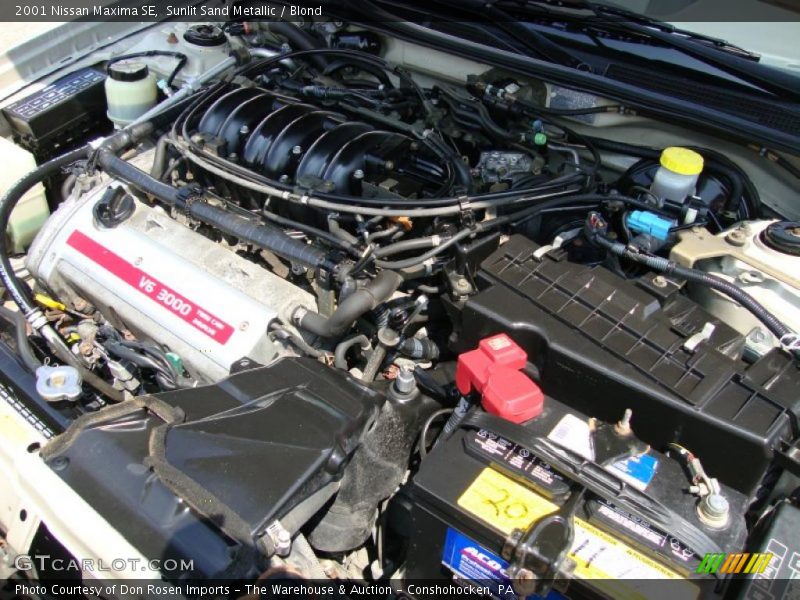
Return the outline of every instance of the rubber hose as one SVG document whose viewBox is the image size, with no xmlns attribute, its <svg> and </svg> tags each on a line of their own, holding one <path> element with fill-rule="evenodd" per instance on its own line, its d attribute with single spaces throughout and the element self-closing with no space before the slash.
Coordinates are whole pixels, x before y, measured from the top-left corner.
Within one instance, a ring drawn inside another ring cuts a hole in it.
<svg viewBox="0 0 800 600">
<path fill-rule="evenodd" d="M 348 59 L 336 59 L 327 64 L 323 74 L 330 76 L 337 71 L 350 66 L 356 66 L 361 70 L 374 76 L 380 83 L 384 85 L 386 89 L 393 89 L 394 86 L 387 74 L 380 68 L 366 61 L 359 61 L 356 57 Z"/>
<path fill-rule="evenodd" d="M 27 333 L 27 322 L 24 317 L 20 312 L 16 311 L 0 306 L 0 317 L 13 325 L 15 330 L 15 338 L 17 347 L 17 351 L 24 364 L 31 372 L 35 372 L 42 364 L 36 357 L 31 346 Z"/>
<path fill-rule="evenodd" d="M 104 171 L 143 192 L 153 196 L 170 206 L 180 206 L 183 200 L 177 188 L 157 180 L 140 169 L 118 157 L 112 150 L 104 148 L 99 151 L 96 159 L 98 164 Z"/>
<path fill-rule="evenodd" d="M 409 251 L 422 250 L 434 248 L 447 239 L 440 236 L 432 236 L 428 237 L 415 238 L 398 242 L 379 248 L 374 251 L 374 257 L 380 258 Z"/>
<path fill-rule="evenodd" d="M 77 176 L 73 174 L 69 174 L 64 181 L 61 187 L 61 201 L 66 200 L 71 194 L 76 184 L 77 180 Z"/>
<path fill-rule="evenodd" d="M 428 338 L 408 338 L 401 343 L 398 347 L 398 351 L 405 356 L 416 359 L 432 361 L 437 360 L 440 354 L 438 346 Z"/>
<path fill-rule="evenodd" d="M 353 337 L 338 344 L 335 349 L 334 356 L 334 364 L 337 369 L 348 370 L 347 360 L 346 355 L 349 350 L 356 345 L 360 345 L 363 352 L 369 352 L 372 348 L 369 339 L 364 334 Z"/>
<path fill-rule="evenodd" d="M 266 23 L 267 30 L 287 39 L 290 46 L 297 51 L 320 49 L 320 44 L 310 35 L 290 22 L 284 21 L 275 21 Z M 309 58 L 314 65 L 323 72 L 327 66 L 327 61 L 323 55 L 319 54 L 312 54 Z"/>
<path fill-rule="evenodd" d="M 747 309 L 763 323 L 779 340 L 783 339 L 786 335 L 795 333 L 749 294 L 735 285 L 725 280 L 696 269 L 684 267 L 664 258 L 632 252 L 623 244 L 598 236 L 596 242 L 613 253 L 644 265 L 651 269 L 669 274 L 673 274 L 689 281 L 710 287 L 730 297 Z"/>
<path fill-rule="evenodd" d="M 138 367 L 152 370 L 158 373 L 165 374 L 166 376 L 169 389 L 175 389 L 178 387 L 171 373 L 166 372 L 163 366 L 154 359 L 148 356 L 139 353 L 116 342 L 109 342 L 105 345 L 109 351 L 121 359 L 125 359 L 133 363 Z"/>
<path fill-rule="evenodd" d="M 362 377 L 362 381 L 367 382 L 373 382 L 379 370 L 382 365 L 387 353 L 386 346 L 380 345 L 375 348 L 369 358 L 364 370 Z"/>
<path fill-rule="evenodd" d="M 298 313 L 296 319 L 300 327 L 321 337 L 328 338 L 334 338 L 339 337 L 349 330 L 358 318 L 389 299 L 394 292 L 398 289 L 403 281 L 402 277 L 396 272 L 384 270 L 365 286 L 350 294 L 338 307 L 330 317 L 325 317 L 317 313 L 308 311 Z"/>
<path fill-rule="evenodd" d="M 288 342 L 292 344 L 298 349 L 307 355 L 315 358 L 319 358 L 325 355 L 324 351 L 312 347 L 301 337 L 295 334 L 289 330 L 282 327 L 278 327 L 273 329 L 270 333 L 285 342 Z"/>
<path fill-rule="evenodd" d="M 395 261 L 390 261 L 376 260 L 376 266 L 386 269 L 404 269 L 414 267 L 440 254 L 462 240 L 484 229 L 480 228 L 475 230 L 469 229 L 464 229 L 460 231 L 453 236 L 422 255 L 401 260 Z"/>
<path fill-rule="evenodd" d="M 262 216 L 266 219 L 271 221 L 286 228 L 298 230 L 317 238 L 325 240 L 336 247 L 349 252 L 355 256 L 359 255 L 358 251 L 352 244 L 337 236 L 308 224 L 303 223 L 278 215 L 269 211 L 267 206 L 262 211 Z"/>
<path fill-rule="evenodd" d="M 303 242 L 290 237 L 277 227 L 264 223 L 257 223 L 252 220 L 229 212 L 201 201 L 189 202 L 179 189 L 155 179 L 141 170 L 118 157 L 112 151 L 100 151 L 98 155 L 98 163 L 103 170 L 145 193 L 150 194 L 170 206 L 176 206 L 184 210 L 191 216 L 225 233 L 236 237 L 246 242 L 271 251 L 284 258 L 315 269 L 321 267 L 335 271 L 336 265 L 329 261 L 324 251 L 310 246 Z"/>
<path fill-rule="evenodd" d="M 329 271 L 335 271 L 337 265 L 328 260 L 326 252 L 286 235 L 282 230 L 267 223 L 259 223 L 247 218 L 227 211 L 219 207 L 202 202 L 195 202 L 188 205 L 186 209 L 187 213 L 195 218 L 216 228 L 223 232 L 264 249 L 268 250 L 286 259 L 314 269 L 322 267 Z"/>
<path fill-rule="evenodd" d="M 156 146 L 153 163 L 150 174 L 155 180 L 161 180 L 167 166 L 167 157 L 168 137 L 166 133 L 159 138 Z"/>
</svg>

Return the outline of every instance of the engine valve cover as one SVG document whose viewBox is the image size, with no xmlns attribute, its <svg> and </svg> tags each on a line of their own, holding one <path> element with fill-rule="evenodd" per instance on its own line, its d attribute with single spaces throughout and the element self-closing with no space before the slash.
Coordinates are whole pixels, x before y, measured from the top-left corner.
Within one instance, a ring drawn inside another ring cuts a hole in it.
<svg viewBox="0 0 800 600">
<path fill-rule="evenodd" d="M 46 284 L 55 296 L 64 301 L 88 300 L 117 327 L 130 330 L 139 337 L 164 344 L 180 356 L 190 373 L 200 380 L 215 381 L 228 375 L 232 364 L 245 356 L 263 364 L 276 357 L 278 348 L 266 336 L 269 322 L 298 304 L 314 308 L 313 296 L 170 218 L 163 210 L 136 202 L 131 216 L 114 227 L 102 226 L 95 217 L 95 207 L 107 189 L 101 188 L 83 197 L 65 202 L 41 230 L 30 251 L 27 265 L 31 273 Z"/>
</svg>

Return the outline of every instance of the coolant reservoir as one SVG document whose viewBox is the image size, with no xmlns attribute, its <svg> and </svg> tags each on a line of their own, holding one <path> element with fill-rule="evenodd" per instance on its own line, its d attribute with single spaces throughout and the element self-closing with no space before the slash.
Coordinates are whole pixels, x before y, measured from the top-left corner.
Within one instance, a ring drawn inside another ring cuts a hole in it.
<svg viewBox="0 0 800 600">
<path fill-rule="evenodd" d="M 660 159 L 660 166 L 657 170 L 650 189 L 655 196 L 662 200 L 667 200 L 682 204 L 686 197 L 694 194 L 698 178 L 703 169 L 704 163 L 703 157 L 695 151 L 681 147 L 668 147 L 663 150 Z"/>
<path fill-rule="evenodd" d="M 127 61 L 112 64 L 109 68 L 105 86 L 108 109 L 107 116 L 118 128 L 122 128 L 146 112 L 157 103 L 157 89 L 156 78 L 151 74 L 147 65 L 141 62 Z"/>
<path fill-rule="evenodd" d="M 29 245 L 49 214 L 44 188 L 41 184 L 37 184 L 21 198 L 11 214 L 6 233 L 8 240 L 8 246 L 12 253 L 20 253 Z M 4 193 L 11 186 L 31 171 L 36 168 L 37 164 L 32 154 L 5 138 L 0 137 L 0 154 L 3 158 L 3 167 L 0 171 L 0 193 Z"/>
</svg>

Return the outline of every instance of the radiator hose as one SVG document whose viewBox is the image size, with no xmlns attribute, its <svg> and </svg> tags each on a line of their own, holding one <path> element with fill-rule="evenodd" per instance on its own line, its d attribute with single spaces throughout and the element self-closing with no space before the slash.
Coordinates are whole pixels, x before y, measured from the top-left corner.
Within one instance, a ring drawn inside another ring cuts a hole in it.
<svg viewBox="0 0 800 600">
<path fill-rule="evenodd" d="M 384 270 L 365 286 L 351 293 L 338 307 L 329 318 L 303 308 L 296 309 L 292 318 L 299 327 L 324 338 L 339 338 L 350 329 L 357 319 L 386 301 L 394 294 L 403 282 L 402 276 L 394 271 Z"/>
<path fill-rule="evenodd" d="M 88 157 L 91 149 L 84 147 L 69 152 L 44 163 L 24 176 L 7 190 L 0 200 L 0 256 L 0 279 L 14 302 L 26 318 L 31 319 L 31 315 L 38 310 L 27 288 L 15 275 L 9 258 L 6 244 L 5 233 L 9 224 L 10 215 L 21 199 L 33 186 L 60 172 L 66 166 Z"/>
</svg>

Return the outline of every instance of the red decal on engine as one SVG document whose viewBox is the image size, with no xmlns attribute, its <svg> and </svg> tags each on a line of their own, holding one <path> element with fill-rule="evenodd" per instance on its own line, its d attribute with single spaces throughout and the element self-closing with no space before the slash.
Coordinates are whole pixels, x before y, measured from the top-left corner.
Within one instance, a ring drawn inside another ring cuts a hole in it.
<svg viewBox="0 0 800 600">
<path fill-rule="evenodd" d="M 224 322 L 161 282 L 135 266 L 81 232 L 76 230 L 69 236 L 67 244 L 102 267 L 161 306 L 219 343 L 224 345 L 235 331 L 230 324 Z"/>
</svg>

